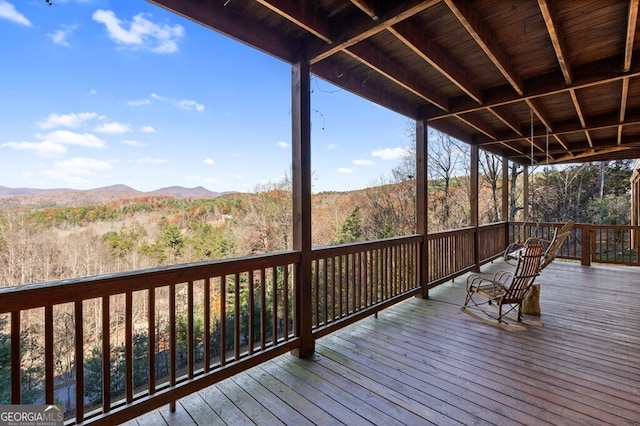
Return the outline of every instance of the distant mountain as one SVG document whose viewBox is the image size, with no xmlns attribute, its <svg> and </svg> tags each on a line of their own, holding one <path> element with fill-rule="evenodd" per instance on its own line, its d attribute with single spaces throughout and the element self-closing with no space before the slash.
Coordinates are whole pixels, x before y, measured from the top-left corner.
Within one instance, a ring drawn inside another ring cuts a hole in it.
<svg viewBox="0 0 640 426">
<path fill-rule="evenodd" d="M 0 198 L 10 197 L 17 196 L 34 194 L 53 193 L 69 191 L 73 191 L 70 189 L 65 189 L 61 188 L 57 189 L 46 189 L 24 188 L 12 188 L 8 187 L 0 186 Z"/>
<path fill-rule="evenodd" d="M 201 186 L 193 188 L 187 188 L 179 186 L 171 186 L 146 193 L 149 194 L 165 195 L 177 198 L 214 198 L 222 194 L 215 192 L 211 191 Z"/>
<path fill-rule="evenodd" d="M 86 190 L 64 189 L 11 188 L 0 186 L 0 205 L 9 206 L 13 205 L 34 207 L 41 206 L 75 206 L 106 203 L 105 202 L 149 196 L 165 196 L 177 198 L 214 198 L 223 194 L 207 190 L 201 186 L 194 188 L 187 188 L 179 186 L 174 186 L 147 192 L 140 191 L 123 184 L 118 184 L 104 187 Z"/>
</svg>

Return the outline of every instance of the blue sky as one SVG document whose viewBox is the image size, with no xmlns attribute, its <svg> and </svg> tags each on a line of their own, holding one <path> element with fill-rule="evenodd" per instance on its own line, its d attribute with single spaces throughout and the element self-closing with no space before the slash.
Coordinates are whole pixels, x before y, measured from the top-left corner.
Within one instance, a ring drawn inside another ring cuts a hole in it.
<svg viewBox="0 0 640 426">
<path fill-rule="evenodd" d="M 275 182 L 289 172 L 291 161 L 290 65 L 143 1 L 57 0 L 49 7 L 44 0 L 0 0 L 0 186 L 19 187 L 88 189 L 122 183 L 143 191 L 176 185 L 188 187 L 203 186 L 213 191 L 250 191 L 267 182 Z M 312 77 L 312 149 L 313 191 L 350 190 L 370 186 L 389 174 L 408 143 L 408 119 L 359 98 L 324 81 Z"/>
</svg>

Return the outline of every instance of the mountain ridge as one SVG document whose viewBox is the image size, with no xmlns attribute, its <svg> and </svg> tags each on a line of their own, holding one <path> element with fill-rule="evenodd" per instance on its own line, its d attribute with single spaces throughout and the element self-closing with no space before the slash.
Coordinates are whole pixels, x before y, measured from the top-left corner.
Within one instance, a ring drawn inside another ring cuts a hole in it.
<svg viewBox="0 0 640 426">
<path fill-rule="evenodd" d="M 166 196 L 176 198 L 215 198 L 229 192 L 214 192 L 200 186 L 190 188 L 181 186 L 173 186 L 161 188 L 151 191 L 141 191 L 123 184 L 117 184 L 108 186 L 84 190 L 65 188 L 44 189 L 21 187 L 16 188 L 0 186 L 0 199 L 3 203 L 25 205 L 37 205 L 42 204 L 67 206 L 71 205 L 94 204 L 117 200 L 150 196 Z"/>
</svg>

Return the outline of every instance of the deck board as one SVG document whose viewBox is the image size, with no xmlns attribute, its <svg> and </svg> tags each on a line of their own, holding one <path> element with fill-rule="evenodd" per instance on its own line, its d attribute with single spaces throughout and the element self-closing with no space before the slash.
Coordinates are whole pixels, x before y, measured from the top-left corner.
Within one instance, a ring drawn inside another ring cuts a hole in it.
<svg viewBox="0 0 640 426">
<path fill-rule="evenodd" d="M 542 327 L 529 326 L 526 331 L 510 331 L 486 325 L 462 313 L 459 307 L 464 298 L 464 276 L 432 290 L 429 299 L 411 299 L 381 312 L 377 318 L 370 317 L 317 341 L 313 359 L 303 360 L 285 355 L 178 401 L 176 414 L 162 408 L 130 422 L 148 425 L 162 420 L 168 424 L 320 424 L 324 425 L 417 424 L 595 424 L 640 425 L 640 309 L 640 268 L 590 266 L 555 261 L 538 279 L 541 286 Z M 483 275 L 508 266 L 498 262 L 483 267 Z"/>
</svg>

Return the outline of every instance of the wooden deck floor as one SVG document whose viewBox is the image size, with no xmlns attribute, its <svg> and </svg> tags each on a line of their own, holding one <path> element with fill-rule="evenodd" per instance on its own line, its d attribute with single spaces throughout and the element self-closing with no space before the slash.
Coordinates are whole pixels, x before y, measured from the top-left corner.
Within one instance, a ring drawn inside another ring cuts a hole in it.
<svg viewBox="0 0 640 426">
<path fill-rule="evenodd" d="M 586 267 L 556 261 L 540 277 L 543 327 L 531 327 L 526 331 L 510 331 L 483 324 L 460 312 L 459 307 L 464 297 L 464 277 L 433 290 L 429 300 L 412 299 L 381 312 L 377 319 L 372 317 L 319 340 L 315 357 L 308 361 L 285 355 L 179 401 L 174 414 L 165 407 L 134 420 L 130 424 L 151 425 L 280 424 L 301 425 L 426 424 L 627 425 L 640 425 L 640 269 L 616 267 Z M 497 269 L 501 264 L 483 266 L 483 272 Z"/>
</svg>

